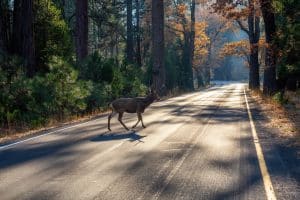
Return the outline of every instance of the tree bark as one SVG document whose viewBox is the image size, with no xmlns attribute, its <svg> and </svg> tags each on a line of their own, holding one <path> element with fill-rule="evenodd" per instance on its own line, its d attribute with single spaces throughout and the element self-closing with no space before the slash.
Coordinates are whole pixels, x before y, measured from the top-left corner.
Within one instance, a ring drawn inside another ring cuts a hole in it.
<svg viewBox="0 0 300 200">
<path fill-rule="evenodd" d="M 153 81 L 152 86 L 157 92 L 162 93 L 165 87 L 165 78 L 164 57 L 164 1 L 162 0 L 152 0 L 152 58 L 153 62 L 152 73 L 152 79 Z"/>
<path fill-rule="evenodd" d="M 20 56 L 20 57 L 24 58 L 27 76 L 30 77 L 34 76 L 37 70 L 35 64 L 35 48 L 34 41 L 33 18 L 33 0 L 27 0 L 25 1 L 21 0 L 14 0 L 14 8 L 13 31 L 13 46 L 12 44 L 13 53 Z"/>
<path fill-rule="evenodd" d="M 272 4 L 272 0 L 260 0 L 261 8 L 265 26 L 265 39 L 267 44 L 265 62 L 264 76 L 263 85 L 263 93 L 267 95 L 273 95 L 276 90 L 276 47 L 274 43 L 275 32 L 276 30 L 275 20 L 275 16 L 273 12 Z"/>
<path fill-rule="evenodd" d="M 139 0 L 136 0 L 136 46 L 137 44 L 136 49 L 136 61 L 138 66 L 141 67 L 142 65 L 141 51 L 141 47 L 140 30 L 140 4 Z"/>
<path fill-rule="evenodd" d="M 132 16 L 132 0 L 127 0 L 126 7 L 127 5 L 127 30 L 126 47 L 126 59 L 128 63 L 133 63 L 134 59 L 133 38 L 133 33 Z"/>
<path fill-rule="evenodd" d="M 260 18 L 259 16 L 255 16 L 254 4 L 252 0 L 249 0 L 249 10 L 250 10 L 248 18 L 248 26 L 249 30 L 248 33 L 250 45 L 250 53 L 249 74 L 249 89 L 260 89 L 259 72 L 258 49 L 258 43 L 260 35 L 260 28 L 259 24 L 260 22 Z"/>
<path fill-rule="evenodd" d="M 76 54 L 77 62 L 81 62 L 88 54 L 88 0 L 76 0 L 76 29 L 75 27 L 76 35 L 75 40 L 76 50 Z"/>
<path fill-rule="evenodd" d="M 190 82 L 190 89 L 194 90 L 193 75 L 193 63 L 194 59 L 195 41 L 195 6 L 196 8 L 195 0 L 192 0 L 191 5 L 191 25 L 190 30 L 191 28 L 190 39 L 190 59 L 189 64 L 190 62 L 190 67 L 189 72 L 192 80 Z"/>
<path fill-rule="evenodd" d="M 1 52 L 1 51 L 7 53 L 9 49 L 9 41 L 11 32 L 10 19 L 11 18 L 10 16 L 9 5 L 8 0 L 4 0 L 0 1 L 0 54 Z"/>
<path fill-rule="evenodd" d="M 191 54 L 191 33 L 188 31 L 187 30 L 184 34 L 184 42 L 182 59 L 183 71 L 183 89 L 188 90 L 193 90 L 193 78 Z"/>
<path fill-rule="evenodd" d="M 210 85 L 211 76 L 211 72 L 210 65 L 212 58 L 211 59 L 212 55 L 211 57 L 212 53 L 212 47 L 211 43 L 209 43 L 208 50 L 207 60 L 205 64 L 205 70 L 204 68 L 205 75 L 204 84 L 206 85 Z"/>
</svg>

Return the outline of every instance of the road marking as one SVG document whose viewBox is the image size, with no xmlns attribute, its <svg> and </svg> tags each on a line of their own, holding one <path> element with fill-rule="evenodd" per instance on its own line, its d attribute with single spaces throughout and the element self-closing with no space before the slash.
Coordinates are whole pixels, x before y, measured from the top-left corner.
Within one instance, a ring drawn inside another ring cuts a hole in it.
<svg viewBox="0 0 300 200">
<path fill-rule="evenodd" d="M 260 169 L 263 180 L 266 193 L 267 197 L 268 200 L 275 200 L 277 199 L 275 195 L 275 194 L 271 180 L 270 175 L 267 168 L 266 161 L 265 161 L 263 153 L 256 130 L 253 120 L 246 93 L 244 88 L 244 95 L 246 103 L 248 115 L 252 132 L 253 139 L 259 164 Z"/>
<path fill-rule="evenodd" d="M 98 120 L 99 119 L 96 119 L 82 123 L 72 126 L 71 126 L 57 130 L 53 131 L 43 134 L 33 137 L 23 140 L 16 142 L 6 145 L 0 146 L 0 151 L 16 145 L 19 144 L 26 142 L 42 137 L 55 133 L 69 129 L 84 125 L 85 124 Z"/>
</svg>

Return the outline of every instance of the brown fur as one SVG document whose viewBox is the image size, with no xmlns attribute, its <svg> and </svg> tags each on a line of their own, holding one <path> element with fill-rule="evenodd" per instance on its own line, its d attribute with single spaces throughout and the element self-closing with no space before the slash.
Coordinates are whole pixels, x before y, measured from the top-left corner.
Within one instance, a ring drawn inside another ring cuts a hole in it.
<svg viewBox="0 0 300 200">
<path fill-rule="evenodd" d="M 137 113 L 138 119 L 137 123 L 131 128 L 135 128 L 138 124 L 141 121 L 143 128 L 146 128 L 143 122 L 142 115 L 147 107 L 157 99 L 157 96 L 155 92 L 151 92 L 150 94 L 145 97 L 125 98 L 121 98 L 114 100 L 111 104 L 112 112 L 109 114 L 108 119 L 108 130 L 111 131 L 110 127 L 110 123 L 111 117 L 115 115 L 117 113 L 119 114 L 118 119 L 119 121 L 126 130 L 129 130 L 127 126 L 122 122 L 122 119 L 124 112 L 131 113 Z"/>
</svg>

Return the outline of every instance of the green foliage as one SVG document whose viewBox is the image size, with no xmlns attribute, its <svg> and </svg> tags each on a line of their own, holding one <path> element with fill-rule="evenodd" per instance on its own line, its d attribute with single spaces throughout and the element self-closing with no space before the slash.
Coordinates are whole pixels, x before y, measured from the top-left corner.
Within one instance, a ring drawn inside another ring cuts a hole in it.
<svg viewBox="0 0 300 200">
<path fill-rule="evenodd" d="M 70 61 L 73 54 L 73 50 L 71 36 L 70 31 L 67 25 L 63 19 L 60 11 L 52 1 L 44 0 L 40 0 L 38 1 L 34 1 L 34 10 L 35 14 L 34 21 L 35 43 L 36 48 L 37 64 L 41 72 L 46 72 L 50 69 L 48 65 L 53 56 L 63 57 L 66 61 Z"/>
<path fill-rule="evenodd" d="M 125 81 L 123 76 L 119 68 L 116 68 L 114 71 L 114 75 L 113 79 L 111 83 L 111 97 L 114 98 L 120 97 L 122 94 L 123 88 L 124 90 L 124 85 Z"/>
<path fill-rule="evenodd" d="M 114 99 L 120 97 L 132 97 L 145 95 L 148 88 L 144 85 L 145 73 L 142 68 L 119 61 L 124 58 L 121 53 L 124 49 L 124 42 L 122 36 L 125 30 L 123 20 L 124 2 L 119 0 L 115 1 L 109 0 L 93 0 L 89 7 L 89 42 L 89 50 L 94 52 L 74 68 L 74 54 L 72 29 L 75 21 L 74 12 L 75 1 L 38 0 L 33 2 L 34 24 L 34 40 L 35 60 L 37 72 L 33 77 L 26 77 L 23 60 L 14 56 L 0 54 L 0 126 L 8 128 L 13 127 L 37 127 L 45 124 L 51 119 L 60 120 L 71 115 L 94 111 L 105 107 Z M 9 12 L 11 17 L 13 12 Z"/>
<path fill-rule="evenodd" d="M 274 6 L 277 13 L 276 14 L 277 17 L 276 20 L 278 28 L 276 43 L 280 49 L 279 54 L 280 52 L 279 63 L 278 74 L 280 79 L 285 80 L 291 78 L 296 80 L 298 76 L 298 81 L 300 81 L 299 76 L 300 78 L 300 59 L 298 55 L 300 55 L 300 14 L 299 16 L 300 2 L 297 0 L 274 0 Z"/>
<path fill-rule="evenodd" d="M 285 98 L 282 92 L 278 92 L 273 96 L 273 100 L 274 100 L 279 103 L 281 104 L 285 104 L 288 103 L 288 99 Z"/>
<path fill-rule="evenodd" d="M 25 78 L 22 68 L 21 62 L 19 58 L 6 56 L 1 54 L 0 59 L 0 122 L 2 123 L 6 122 L 9 124 L 14 121 L 20 118 L 20 109 L 26 109 L 26 106 L 23 101 L 28 99 L 28 91 L 27 91 Z"/>
<path fill-rule="evenodd" d="M 90 94 L 91 89 L 92 91 L 92 86 L 91 82 L 87 82 L 82 80 L 81 81 L 77 81 L 78 76 L 78 72 L 76 71 L 67 63 L 59 59 L 55 58 L 50 64 L 51 68 L 49 73 L 47 73 L 45 78 L 46 80 L 45 82 L 49 89 L 49 93 L 53 98 L 52 107 L 55 108 L 54 113 L 59 112 L 62 116 L 66 114 L 75 113 L 86 110 L 86 105 L 85 100 Z"/>
<path fill-rule="evenodd" d="M 114 73 L 113 70 L 114 66 L 118 65 L 117 64 L 114 59 L 105 59 L 98 54 L 100 53 L 95 52 L 86 59 L 83 63 L 79 65 L 80 74 L 80 78 L 87 80 L 90 80 L 96 83 L 107 82 L 109 83 L 112 82 Z"/>
<path fill-rule="evenodd" d="M 98 108 L 106 108 L 108 104 L 111 100 L 111 94 L 112 92 L 111 85 L 104 83 L 93 83 L 93 86 L 90 94 L 87 98 L 87 111 L 92 111 Z"/>
<path fill-rule="evenodd" d="M 109 51 L 111 54 L 110 57 L 115 57 L 114 53 L 111 53 L 111 46 L 112 47 L 119 44 L 118 40 L 121 40 L 120 36 L 125 32 L 124 24 L 122 20 L 124 9 L 124 0 L 92 0 L 89 7 L 90 25 L 93 31 L 90 31 L 90 38 L 94 41 L 90 45 L 92 49 L 99 51 L 101 55 L 106 55 Z"/>
<path fill-rule="evenodd" d="M 90 96 L 93 86 L 91 82 L 81 80 L 77 80 L 78 72 L 76 71 L 67 63 L 58 58 L 53 58 L 50 64 L 50 71 L 44 75 L 36 76 L 34 78 L 30 79 L 25 76 L 21 66 L 20 66 L 17 58 L 11 57 L 1 61 L 0 76 L 0 124 L 10 126 L 13 121 L 15 125 L 24 123 L 32 127 L 38 126 L 44 124 L 51 117 L 57 117 L 62 118 L 67 115 L 85 111 L 87 106 L 87 98 Z M 7 70 L 11 68 L 14 70 Z"/>
<path fill-rule="evenodd" d="M 80 64 L 78 66 L 80 80 L 83 80 L 91 82 L 93 86 L 90 95 L 87 99 L 87 110 L 91 111 L 91 110 L 107 106 L 108 102 L 109 102 L 116 98 L 123 96 L 132 97 L 146 94 L 147 87 L 142 83 L 144 78 L 144 73 L 141 69 L 134 65 L 129 65 L 124 62 L 124 63 L 119 64 L 115 59 L 102 57 L 99 53 L 95 52 L 89 56 Z"/>
<path fill-rule="evenodd" d="M 166 71 L 168 72 L 168 76 L 166 78 L 166 87 L 171 90 L 181 85 L 181 79 L 180 74 L 181 76 L 180 69 L 182 68 L 180 60 L 180 56 L 176 50 L 174 46 L 169 46 L 171 47 L 166 50 L 165 57 L 165 63 Z"/>
<path fill-rule="evenodd" d="M 144 73 L 141 68 L 137 67 L 137 66 L 132 64 L 128 64 L 125 62 L 121 64 L 120 69 L 121 74 L 123 77 L 123 90 L 122 95 L 132 97 L 140 95 L 145 95 L 146 91 L 147 90 L 145 85 L 141 84 L 144 79 Z"/>
</svg>

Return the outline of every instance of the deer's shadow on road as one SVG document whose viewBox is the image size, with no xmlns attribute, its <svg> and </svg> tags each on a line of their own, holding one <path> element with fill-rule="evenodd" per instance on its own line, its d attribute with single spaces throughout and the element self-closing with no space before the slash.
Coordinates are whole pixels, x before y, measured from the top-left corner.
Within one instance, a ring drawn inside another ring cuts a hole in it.
<svg viewBox="0 0 300 200">
<path fill-rule="evenodd" d="M 141 139 L 147 136 L 140 135 L 138 132 L 137 132 L 134 130 L 129 130 L 131 131 L 123 132 L 114 132 L 106 134 L 99 135 L 91 139 L 90 141 L 97 142 L 102 142 L 114 140 L 122 140 L 126 139 L 132 142 L 137 141 L 144 142 Z"/>
</svg>

